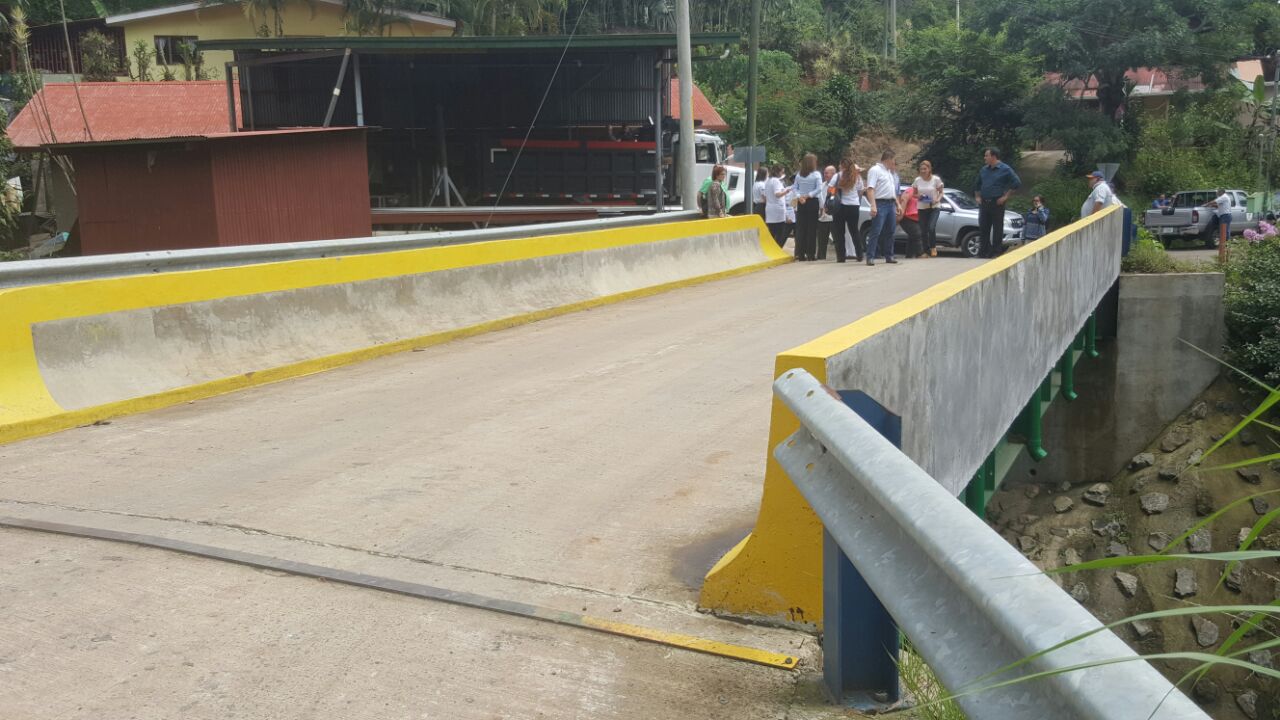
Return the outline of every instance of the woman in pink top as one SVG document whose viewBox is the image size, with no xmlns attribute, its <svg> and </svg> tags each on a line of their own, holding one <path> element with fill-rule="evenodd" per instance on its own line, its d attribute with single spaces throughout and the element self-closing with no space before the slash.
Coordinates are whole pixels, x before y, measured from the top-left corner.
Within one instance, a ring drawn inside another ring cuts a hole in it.
<svg viewBox="0 0 1280 720">
<path fill-rule="evenodd" d="M 924 258 L 929 256 L 924 251 L 921 244 L 921 232 L 919 220 L 918 200 L 914 186 L 906 186 L 898 197 L 897 207 L 898 223 L 908 237 L 906 257 L 911 258 Z"/>
</svg>

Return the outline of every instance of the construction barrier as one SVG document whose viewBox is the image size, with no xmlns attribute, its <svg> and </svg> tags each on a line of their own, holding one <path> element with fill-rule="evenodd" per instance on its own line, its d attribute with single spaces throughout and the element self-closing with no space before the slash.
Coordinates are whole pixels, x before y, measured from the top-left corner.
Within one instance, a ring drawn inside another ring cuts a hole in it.
<svg viewBox="0 0 1280 720">
<path fill-rule="evenodd" d="M 367 359 L 687 285 L 762 269 L 791 260 L 771 239 L 757 216 L 660 224 L 376 253 L 0 288 L 0 443 L 320 371 Z"/>
<path fill-rule="evenodd" d="M 1116 207 L 1082 220 L 777 357 L 774 376 L 799 368 L 839 391 L 861 393 L 901 422 L 901 450 L 954 496 L 962 492 L 989 455 L 1118 277 L 1123 217 Z M 722 613 L 813 626 L 822 623 L 822 524 L 770 451 L 798 430 L 799 422 L 778 398 L 773 401 L 761 507 L 753 531 L 711 569 L 701 590 L 700 606 Z"/>
</svg>

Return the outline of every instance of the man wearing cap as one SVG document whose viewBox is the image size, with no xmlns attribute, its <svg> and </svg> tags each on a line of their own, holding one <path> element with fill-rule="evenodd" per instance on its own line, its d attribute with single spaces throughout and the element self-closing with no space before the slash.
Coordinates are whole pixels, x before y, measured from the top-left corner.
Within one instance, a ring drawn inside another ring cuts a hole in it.
<svg viewBox="0 0 1280 720">
<path fill-rule="evenodd" d="M 1101 210 L 1105 207 L 1115 203 L 1115 195 L 1105 180 L 1102 172 L 1095 170 L 1086 176 L 1091 189 L 1090 194 L 1081 208 L 1081 218 L 1086 217 Z"/>
<path fill-rule="evenodd" d="M 1010 166 L 1000 160 L 1000 154 L 998 148 L 990 147 L 984 151 L 984 165 L 980 168 L 975 189 L 976 200 L 979 204 L 979 230 L 982 244 L 979 257 L 990 258 L 997 256 L 1003 249 L 1005 203 L 1013 192 L 1021 187 L 1020 178 Z"/>
</svg>

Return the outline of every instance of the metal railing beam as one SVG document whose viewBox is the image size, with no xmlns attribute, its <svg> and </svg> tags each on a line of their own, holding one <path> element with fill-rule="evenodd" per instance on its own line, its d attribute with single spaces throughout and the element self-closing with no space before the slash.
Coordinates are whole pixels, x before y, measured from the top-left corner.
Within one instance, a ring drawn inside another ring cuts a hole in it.
<svg viewBox="0 0 1280 720">
<path fill-rule="evenodd" d="M 830 391 L 802 369 L 785 372 L 774 384 L 775 392 L 801 422 L 802 428 L 775 449 L 775 456 L 867 584 L 946 687 L 959 692 L 992 671 L 1049 648 L 1076 635 L 1101 628 L 1101 623 Z M 1113 633 L 1105 630 L 1024 665 L 1027 672 L 1060 669 L 1103 660 L 1124 659 L 1130 662 L 1072 672 L 960 697 L 956 702 L 972 717 L 990 720 L 1054 719 L 1127 720 L 1150 717 L 1154 720 L 1207 720 L 1207 716 Z"/>
</svg>

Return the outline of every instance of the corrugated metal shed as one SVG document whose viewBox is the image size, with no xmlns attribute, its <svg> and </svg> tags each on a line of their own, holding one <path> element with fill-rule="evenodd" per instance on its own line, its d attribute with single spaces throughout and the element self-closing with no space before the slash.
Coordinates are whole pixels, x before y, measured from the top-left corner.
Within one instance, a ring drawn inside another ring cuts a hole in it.
<svg viewBox="0 0 1280 720">
<path fill-rule="evenodd" d="M 442 108 L 448 128 L 505 130 L 530 125 L 555 68 L 558 54 L 456 54 L 423 56 L 408 54 L 360 54 L 365 124 L 392 129 L 422 129 L 435 127 L 437 106 Z M 556 76 L 538 118 L 539 127 L 620 124 L 642 124 L 656 114 L 655 92 L 659 81 L 654 67 L 660 56 L 654 49 L 630 52 L 570 51 Z M 254 128 L 318 125 L 323 122 L 341 63 L 341 57 L 327 57 L 294 62 L 242 67 L 241 108 Z M 346 74 L 333 122 L 342 125 L 356 125 L 353 71 Z"/>
<path fill-rule="evenodd" d="M 361 129 L 337 128 L 248 133 L 211 133 L 201 137 L 127 144 L 78 144 L 59 148 L 75 165 L 81 246 L 83 254 L 95 254 L 361 237 L 371 233 L 365 132 Z"/>
<path fill-rule="evenodd" d="M 226 84 L 219 81 L 170 82 L 79 83 L 79 98 L 71 83 L 47 84 L 31 99 L 6 130 L 16 149 L 33 150 L 45 145 L 91 142 L 115 142 L 196 136 L 230 131 Z"/>
</svg>

